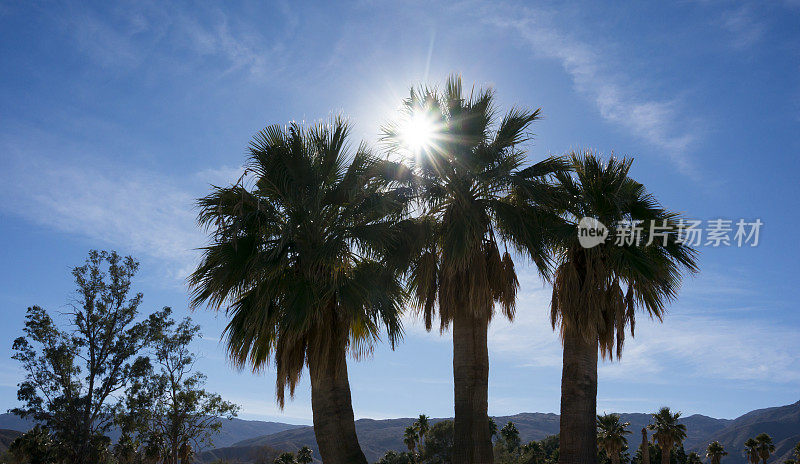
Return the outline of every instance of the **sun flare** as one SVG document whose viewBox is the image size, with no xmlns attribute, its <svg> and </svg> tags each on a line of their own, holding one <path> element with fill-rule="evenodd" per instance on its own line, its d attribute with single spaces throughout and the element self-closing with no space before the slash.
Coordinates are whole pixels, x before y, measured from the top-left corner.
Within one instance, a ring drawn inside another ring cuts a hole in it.
<svg viewBox="0 0 800 464">
<path fill-rule="evenodd" d="M 436 131 L 435 122 L 427 115 L 423 113 L 414 113 L 407 119 L 401 128 L 400 134 L 402 138 L 403 142 L 410 151 L 417 153 L 430 147 L 433 143 Z"/>
</svg>

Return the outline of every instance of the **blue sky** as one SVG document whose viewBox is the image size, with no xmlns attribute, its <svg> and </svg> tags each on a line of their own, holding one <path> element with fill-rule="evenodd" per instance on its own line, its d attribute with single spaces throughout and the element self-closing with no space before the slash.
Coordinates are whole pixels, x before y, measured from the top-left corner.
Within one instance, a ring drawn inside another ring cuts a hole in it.
<svg viewBox="0 0 800 464">
<path fill-rule="evenodd" d="M 701 247 L 701 274 L 688 280 L 662 325 L 641 316 L 621 361 L 600 365 L 598 406 L 601 411 L 649 412 L 664 404 L 685 412 L 731 418 L 755 408 L 797 402 L 800 367 L 797 265 L 800 129 L 800 8 L 798 2 L 742 3 L 712 1 L 597 5 L 589 3 L 370 2 L 346 4 L 234 3 L 95 3 L 1 2 L 0 7 L 0 306 L 0 409 L 13 407 L 21 371 L 11 359 L 11 341 L 21 333 L 25 308 L 36 303 L 53 311 L 63 310 L 73 288 L 68 269 L 81 263 L 90 248 L 113 249 L 136 256 L 142 264 L 136 288 L 144 292 L 143 312 L 171 305 L 179 316 L 189 315 L 185 279 L 206 239 L 194 224 L 193 199 L 208 193 L 209 184 L 225 184 L 238 178 L 249 138 L 267 124 L 318 120 L 340 112 L 352 118 L 355 136 L 372 142 L 413 83 L 441 83 L 450 72 L 462 73 L 465 83 L 495 87 L 500 106 L 541 107 L 545 118 L 534 125 L 535 140 L 528 145 L 530 160 L 579 148 L 636 157 L 632 173 L 668 207 L 695 219 L 760 219 L 764 222 L 758 247 Z M 548 323 L 549 288 L 521 262 L 521 292 L 515 324 L 496 319 L 490 329 L 490 413 L 559 412 L 561 345 Z M 349 365 L 356 417 L 452 416 L 451 346 L 449 336 L 429 333 L 408 317 L 404 342 L 393 352 L 381 345 L 371 359 Z M 242 416 L 309 424 L 311 415 L 308 384 L 304 383 L 282 413 L 274 404 L 274 372 L 237 372 L 227 363 L 219 337 L 225 316 L 199 310 L 190 315 L 203 326 L 204 337 L 195 347 L 204 356 L 198 367 L 209 375 L 209 388 L 244 406 Z"/>
</svg>

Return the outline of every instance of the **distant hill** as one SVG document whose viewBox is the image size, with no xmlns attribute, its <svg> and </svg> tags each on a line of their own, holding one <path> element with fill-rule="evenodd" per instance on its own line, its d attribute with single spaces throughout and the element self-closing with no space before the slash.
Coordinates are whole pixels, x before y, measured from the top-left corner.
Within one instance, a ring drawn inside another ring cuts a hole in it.
<svg viewBox="0 0 800 464">
<path fill-rule="evenodd" d="M 256 462 L 263 463 L 271 463 L 281 452 L 267 446 L 239 446 L 237 447 L 224 447 L 198 453 L 195 457 L 195 464 L 209 464 L 218 461 L 223 461 L 229 464 L 247 464 Z"/>
<path fill-rule="evenodd" d="M 781 463 L 790 458 L 791 450 L 800 440 L 800 401 L 790 405 L 755 410 L 743 415 L 732 421 L 723 429 L 708 436 L 694 447 L 686 447 L 687 450 L 699 451 L 704 449 L 710 441 L 718 440 L 730 454 L 724 458 L 725 464 L 747 464 L 742 452 L 746 440 L 760 433 L 767 433 L 772 437 L 776 447 L 776 452 L 769 461 L 772 462 Z"/>
<path fill-rule="evenodd" d="M 14 430 L 4 429 L 0 429 L 0 453 L 7 451 L 12 441 L 22 434 L 21 432 Z"/>
<path fill-rule="evenodd" d="M 704 455 L 706 445 L 714 440 L 719 440 L 730 454 L 723 460 L 727 464 L 747 464 L 740 451 L 746 439 L 762 432 L 770 433 L 776 444 L 775 462 L 781 462 L 789 457 L 791 450 L 800 439 L 800 402 L 790 405 L 753 411 L 733 420 L 713 418 L 697 414 L 681 418 L 680 422 L 687 426 L 687 436 L 684 446 L 687 451 L 697 451 Z M 412 418 L 381 420 L 363 419 L 356 421 L 356 428 L 361 446 L 368 460 L 374 462 L 390 449 L 401 451 L 407 449 L 402 442 L 403 430 L 414 422 Z M 549 435 L 557 434 L 559 430 L 559 415 L 550 413 L 521 413 L 510 416 L 499 416 L 494 418 L 499 428 L 510 421 L 515 424 L 523 441 L 539 440 Z M 248 447 L 267 446 L 282 451 L 295 451 L 303 445 L 311 447 L 317 457 L 318 451 L 312 427 L 302 427 L 237 442 L 232 447 Z M 635 449 L 641 441 L 640 430 L 652 421 L 649 413 L 621 413 L 621 419 L 631 424 L 629 428 L 633 433 L 629 439 L 631 448 Z M 438 418 L 430 421 L 435 423 L 446 419 Z"/>
<path fill-rule="evenodd" d="M 251 420 L 233 419 L 232 421 L 224 420 L 220 432 L 213 437 L 213 447 L 218 448 L 226 447 L 245 439 L 272 434 L 282 431 L 306 426 L 274 422 Z M 33 426 L 34 422 L 30 420 L 24 420 L 12 414 L 0 414 L 0 429 L 8 429 L 23 432 L 30 430 Z M 113 430 L 109 434 L 113 441 L 119 437 L 119 431 Z"/>
</svg>

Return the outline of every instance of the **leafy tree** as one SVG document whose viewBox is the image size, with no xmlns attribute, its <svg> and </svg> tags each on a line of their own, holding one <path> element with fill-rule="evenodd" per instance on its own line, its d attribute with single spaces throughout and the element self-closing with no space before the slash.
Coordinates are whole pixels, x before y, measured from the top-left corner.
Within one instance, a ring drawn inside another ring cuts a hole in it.
<svg viewBox="0 0 800 464">
<path fill-rule="evenodd" d="M 500 431 L 500 436 L 503 444 L 506 449 L 510 452 L 515 452 L 519 449 L 521 444 L 519 432 L 513 422 L 509 421 Z"/>
<path fill-rule="evenodd" d="M 678 241 L 678 215 L 663 209 L 642 185 L 628 176 L 632 160 L 611 158 L 605 163 L 594 153 L 572 153 L 569 159 L 573 173 L 561 171 L 555 174 L 560 190 L 562 221 L 553 227 L 556 267 L 551 304 L 551 323 L 559 328 L 564 349 L 563 356 L 560 432 L 561 439 L 560 464 L 593 464 L 597 459 L 596 403 L 598 350 L 605 359 L 620 358 L 627 326 L 633 331 L 637 307 L 643 309 L 652 316 L 661 319 L 666 304 L 676 298 L 683 270 L 696 271 L 695 251 Z M 623 237 L 623 227 L 626 222 L 639 221 L 665 228 L 659 237 L 649 236 L 650 228 L 646 227 L 643 234 L 621 244 L 608 241 L 591 248 L 582 247 L 576 228 L 585 217 L 594 218 L 609 228 L 611 236 Z"/>
<path fill-rule="evenodd" d="M 423 454 L 421 457 L 421 461 L 427 464 L 451 464 L 454 444 L 454 422 L 451 420 L 445 420 L 436 423 L 431 428 L 428 434 Z"/>
<path fill-rule="evenodd" d="M 653 441 L 657 443 L 661 452 L 661 460 L 662 464 L 669 464 L 671 451 L 675 447 L 681 444 L 686 437 L 686 425 L 678 423 L 681 414 L 680 412 L 672 413 L 668 407 L 663 407 L 657 412 L 652 414 L 653 423 L 647 426 L 649 429 L 654 431 L 653 436 Z"/>
<path fill-rule="evenodd" d="M 376 464 L 412 464 L 415 462 L 412 455 L 409 453 L 399 453 L 393 450 L 388 450 L 383 457 L 376 462 Z"/>
<path fill-rule="evenodd" d="M 769 434 L 764 433 L 760 433 L 755 439 L 758 444 L 757 445 L 758 454 L 761 459 L 763 464 L 767 464 L 766 463 L 771 454 L 775 452 L 775 446 L 772 439 Z"/>
<path fill-rule="evenodd" d="M 702 464 L 702 460 L 700 456 L 695 452 L 690 452 L 686 460 L 686 464 Z"/>
<path fill-rule="evenodd" d="M 224 307 L 231 320 L 225 330 L 228 353 L 236 366 L 250 365 L 257 372 L 273 359 L 277 370 L 276 393 L 278 405 L 283 406 L 287 389 L 291 397 L 306 365 L 309 370 L 314 427 L 321 459 L 328 464 L 367 463 L 356 437 L 346 359 L 348 352 L 357 358 L 368 354 L 380 335 L 381 327 L 386 327 L 392 347 L 401 335 L 401 307 L 405 293 L 398 274 L 384 259 L 406 235 L 401 226 L 411 191 L 397 182 L 398 176 L 408 174 L 400 164 L 375 158 L 363 144 L 353 154 L 348 148 L 349 126 L 338 117 L 330 123 L 304 128 L 292 123 L 288 128 L 269 126 L 252 140 L 246 174 L 252 176 L 251 188 L 244 178 L 238 185 L 215 189 L 210 195 L 200 200 L 199 224 L 213 230 L 212 243 L 203 250 L 202 262 L 190 277 L 194 307 L 206 303 L 215 310 Z"/>
<path fill-rule="evenodd" d="M 23 336 L 13 341 L 14 359 L 20 362 L 26 373 L 25 381 L 20 384 L 17 396 L 24 405 L 10 411 L 15 414 L 41 423 L 54 433 L 63 459 L 75 463 L 99 463 L 108 449 L 109 441 L 104 435 L 113 424 L 115 414 L 122 404 L 121 393 L 127 385 L 144 374 L 150 361 L 139 353 L 148 345 L 166 318 L 167 310 L 152 314 L 144 321 L 136 322 L 142 294 L 129 295 L 132 281 L 139 264 L 131 257 L 122 258 L 115 252 L 91 251 L 84 265 L 74 268 L 72 272 L 77 288 L 76 298 L 70 303 L 66 322 L 55 322 L 47 311 L 38 306 L 28 307 Z"/>
<path fill-rule="evenodd" d="M 745 441 L 744 446 L 744 454 L 750 464 L 759 464 L 760 456 L 758 447 L 759 443 L 754 438 L 750 438 Z"/>
<path fill-rule="evenodd" d="M 613 464 L 620 464 L 620 455 L 627 444 L 627 440 L 625 435 L 632 433 L 625 428 L 630 425 L 628 422 L 620 423 L 620 416 L 616 414 L 597 415 L 597 439 L 599 447 L 605 452 Z"/>
<path fill-rule="evenodd" d="M 297 464 L 293 453 L 289 452 L 285 452 L 281 454 L 274 460 L 274 464 Z"/>
<path fill-rule="evenodd" d="M 793 449 L 793 454 L 795 455 L 796 459 L 796 461 L 800 462 L 800 442 L 798 442 Z"/>
<path fill-rule="evenodd" d="M 9 451 L 14 458 L 19 462 L 25 462 L 31 464 L 52 464 L 58 461 L 58 449 L 52 436 L 43 426 L 37 424 L 32 429 L 18 437 L 9 445 Z"/>
<path fill-rule="evenodd" d="M 712 464 L 720 464 L 722 457 L 728 455 L 723 446 L 717 441 L 712 441 L 708 446 L 706 451 L 706 455 L 710 460 Z"/>
<path fill-rule="evenodd" d="M 518 283 L 511 254 L 500 251 L 506 242 L 527 255 L 544 271 L 546 264 L 545 242 L 536 214 L 536 204 L 523 202 L 521 198 L 546 198 L 550 189 L 543 180 L 547 174 L 560 167 L 560 163 L 550 159 L 523 169 L 526 154 L 518 147 L 528 139 L 527 129 L 539 116 L 539 111 L 511 110 L 496 124 L 493 92 L 480 89 L 467 95 L 463 90 L 460 77 L 451 76 L 442 90 L 426 88 L 411 91 L 410 97 L 404 101 L 402 117 L 383 128 L 383 138 L 391 151 L 406 155 L 416 177 L 418 209 L 426 225 L 425 234 L 416 244 L 421 248 L 410 266 L 409 281 L 413 301 L 430 331 L 438 308 L 440 332 L 453 326 L 453 349 L 455 430 L 453 463 L 492 462 L 491 438 L 488 426 L 488 368 L 487 329 L 497 302 L 506 318 L 513 319 Z M 431 128 L 431 143 L 413 147 L 407 139 L 407 128 L 421 122 Z"/>
<path fill-rule="evenodd" d="M 308 464 L 312 463 L 313 459 L 313 453 L 311 449 L 307 446 L 302 446 L 298 451 L 296 455 L 296 459 L 298 464 Z"/>
<path fill-rule="evenodd" d="M 152 443 L 160 443 L 160 456 L 165 464 L 175 464 L 179 462 L 189 462 L 195 448 L 211 445 L 211 437 L 221 428 L 223 419 L 232 419 L 238 411 L 238 406 L 224 400 L 217 394 L 208 392 L 203 388 L 206 378 L 201 372 L 193 372 L 197 356 L 190 350 L 190 344 L 200 336 L 200 327 L 192 323 L 189 317 L 177 324 L 169 319 L 154 342 L 155 369 L 151 369 L 144 378 L 132 385 L 127 408 L 130 412 L 121 422 Z"/>
</svg>

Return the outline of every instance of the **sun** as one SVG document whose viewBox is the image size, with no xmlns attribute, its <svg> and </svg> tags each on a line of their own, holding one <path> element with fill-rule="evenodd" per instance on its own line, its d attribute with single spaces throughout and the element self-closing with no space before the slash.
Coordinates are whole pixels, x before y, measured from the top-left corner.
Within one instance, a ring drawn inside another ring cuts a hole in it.
<svg viewBox="0 0 800 464">
<path fill-rule="evenodd" d="M 413 112 L 407 119 L 400 128 L 400 135 L 405 146 L 414 153 L 418 153 L 431 147 L 434 141 L 436 134 L 436 124 L 425 112 Z"/>
</svg>

